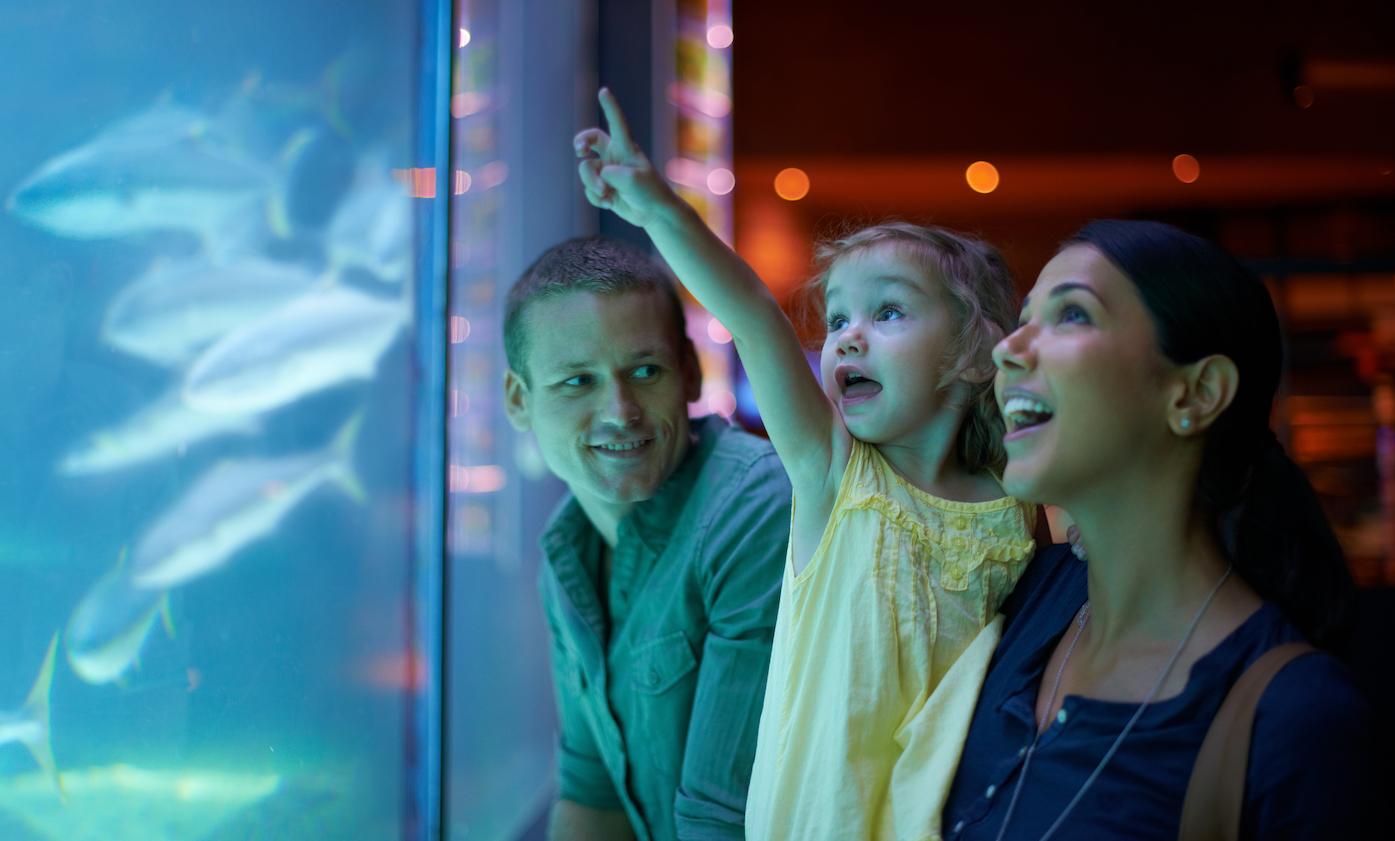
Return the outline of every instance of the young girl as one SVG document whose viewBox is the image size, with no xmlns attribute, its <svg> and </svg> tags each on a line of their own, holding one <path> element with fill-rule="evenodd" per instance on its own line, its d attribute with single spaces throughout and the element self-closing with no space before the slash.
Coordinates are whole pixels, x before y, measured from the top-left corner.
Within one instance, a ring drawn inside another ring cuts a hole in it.
<svg viewBox="0 0 1395 841">
<path fill-rule="evenodd" d="M 926 839 L 939 837 L 939 815 L 1001 622 L 993 618 L 1031 555 L 1034 510 L 1004 496 L 994 473 L 1002 464 L 1001 423 L 993 402 L 991 349 L 1012 321 L 1015 296 L 1001 258 L 987 245 L 938 229 L 896 223 L 866 229 L 824 248 L 820 278 L 828 327 L 821 358 L 822 388 L 810 373 L 794 330 L 760 279 L 670 190 L 633 142 L 614 96 L 603 89 L 599 96 L 611 133 L 589 128 L 574 139 L 587 200 L 645 229 L 681 281 L 731 333 L 756 395 L 766 429 L 791 479 L 795 499 L 789 550 L 746 814 L 748 839 Z"/>
</svg>

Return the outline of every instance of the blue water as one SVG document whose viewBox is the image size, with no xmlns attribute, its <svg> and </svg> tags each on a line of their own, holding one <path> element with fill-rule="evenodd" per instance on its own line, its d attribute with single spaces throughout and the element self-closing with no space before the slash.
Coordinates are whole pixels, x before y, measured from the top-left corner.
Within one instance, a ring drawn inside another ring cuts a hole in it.
<svg viewBox="0 0 1395 841">
<path fill-rule="evenodd" d="M 351 417 L 361 419 L 348 459 L 364 493 L 357 501 L 334 476 L 319 476 L 264 537 L 244 540 L 211 569 L 180 572 L 168 592 L 168 621 L 155 615 L 137 659 L 116 680 L 94 682 L 73 667 L 71 635 L 60 643 L 49 692 L 51 750 L 66 791 L 65 803 L 22 743 L 0 744 L 0 838 L 395 838 L 403 823 L 404 734 L 410 725 L 405 676 L 412 448 L 411 322 L 390 330 L 365 373 L 348 376 L 345 351 L 312 359 L 329 381 L 262 396 L 253 431 L 221 433 L 133 464 L 66 475 L 60 468 L 93 434 L 113 427 L 186 380 L 197 354 L 170 365 L 121 350 L 107 325 L 119 294 L 160 266 L 207 259 L 210 265 L 252 266 L 252 259 L 295 267 L 376 300 L 407 302 L 413 286 L 410 260 L 383 265 L 342 264 L 330 232 L 356 173 L 412 166 L 416 4 L 341 2 L 198 4 L 168 0 L 61 2 L 0 5 L 0 55 L 5 56 L 5 129 L 0 135 L 0 195 L 8 196 L 64 154 L 83 149 L 94 163 L 67 197 L 89 189 L 125 211 L 107 222 L 73 206 L 56 218 L 23 201 L 0 215 L 0 629 L 0 711 L 21 708 L 52 635 L 64 632 L 83 597 L 103 575 L 136 575 L 142 541 L 219 463 L 246 464 L 320 452 Z M 146 154 L 158 133 L 127 142 L 111 132 L 134 117 L 177 125 L 190 113 L 206 119 L 192 144 L 201 167 L 181 172 L 177 153 Z M 207 175 L 202 201 L 219 226 L 135 223 Z M 324 344 L 335 313 L 326 306 L 324 325 L 313 316 L 278 334 L 287 357 Z M 238 192 L 216 178 L 245 164 L 267 177 Z M 249 501 L 277 499 L 292 483 L 281 477 Z M 236 399 L 278 377 L 273 366 Z M 394 258 L 392 229 L 377 243 Z M 216 334 L 249 328 L 264 312 Z M 228 532 L 243 526 L 209 516 Z"/>
</svg>

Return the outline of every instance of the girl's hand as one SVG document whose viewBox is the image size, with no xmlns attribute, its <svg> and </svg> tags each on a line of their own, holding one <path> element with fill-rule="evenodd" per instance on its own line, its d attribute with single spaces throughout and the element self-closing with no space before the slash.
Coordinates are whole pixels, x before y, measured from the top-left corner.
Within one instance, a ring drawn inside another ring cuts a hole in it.
<svg viewBox="0 0 1395 841">
<path fill-rule="evenodd" d="M 595 127 L 578 132 L 573 141 L 574 149 L 581 161 L 578 169 L 587 200 L 594 206 L 612 211 L 633 225 L 644 227 L 654 220 L 663 208 L 679 200 L 655 170 L 641 149 L 634 143 L 624 115 L 614 95 L 606 87 L 599 91 L 599 99 L 610 133 Z"/>
</svg>

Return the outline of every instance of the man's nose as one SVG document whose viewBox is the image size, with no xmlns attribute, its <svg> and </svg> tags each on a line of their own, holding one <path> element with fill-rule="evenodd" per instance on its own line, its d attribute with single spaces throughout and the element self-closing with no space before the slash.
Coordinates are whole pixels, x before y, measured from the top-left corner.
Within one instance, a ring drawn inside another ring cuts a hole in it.
<svg viewBox="0 0 1395 841">
<path fill-rule="evenodd" d="M 636 399 L 633 385 L 622 378 L 617 378 L 612 380 L 605 390 L 605 400 L 602 411 L 602 419 L 608 423 L 623 427 L 631 426 L 639 421 L 642 413 L 639 403 Z"/>
</svg>

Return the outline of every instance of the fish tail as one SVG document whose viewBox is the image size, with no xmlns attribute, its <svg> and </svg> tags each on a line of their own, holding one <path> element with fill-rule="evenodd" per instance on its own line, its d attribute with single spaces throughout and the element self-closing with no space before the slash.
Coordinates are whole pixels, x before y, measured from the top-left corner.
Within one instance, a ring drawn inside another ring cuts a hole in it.
<svg viewBox="0 0 1395 841">
<path fill-rule="evenodd" d="M 366 492 L 354 469 L 353 458 L 354 448 L 362 423 L 363 414 L 361 410 L 355 412 L 336 434 L 330 447 L 337 470 L 335 480 L 344 491 L 359 504 L 367 500 Z"/>
<path fill-rule="evenodd" d="M 38 735 L 24 742 L 43 772 L 52 779 L 61 798 L 66 799 L 61 777 L 58 773 L 51 749 L 49 719 L 49 697 L 58 638 L 57 632 L 51 639 L 39 674 L 26 700 L 24 709 L 29 717 L 40 726 Z"/>
</svg>

